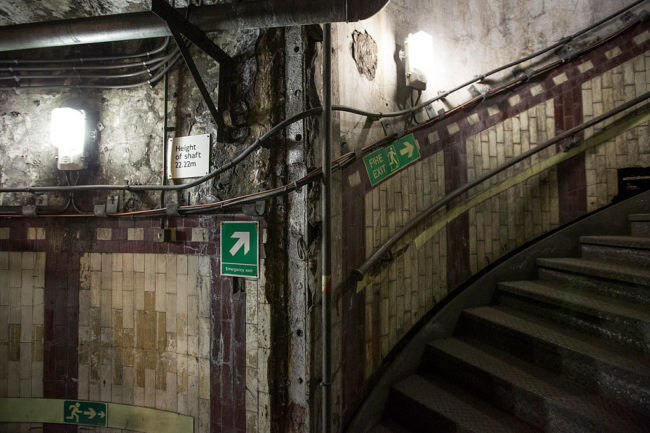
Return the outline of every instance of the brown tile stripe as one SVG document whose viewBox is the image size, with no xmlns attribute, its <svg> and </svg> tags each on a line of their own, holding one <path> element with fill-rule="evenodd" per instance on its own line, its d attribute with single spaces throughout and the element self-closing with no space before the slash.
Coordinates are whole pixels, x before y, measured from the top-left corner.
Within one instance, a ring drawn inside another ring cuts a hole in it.
<svg viewBox="0 0 650 433">
<path fill-rule="evenodd" d="M 160 219 L 116 220 L 91 220 L 84 222 L 29 220 L 1 220 L 0 227 L 10 227 L 11 239 L 0 240 L 0 251 L 33 251 L 46 252 L 44 361 L 44 397 L 76 399 L 77 392 L 78 356 L 79 305 L 78 301 L 80 257 L 85 253 L 141 253 L 207 255 L 211 256 L 212 280 L 211 368 L 211 432 L 245 432 L 245 293 L 232 294 L 232 279 L 219 277 L 219 262 L 217 257 L 219 220 L 208 217 L 170 219 L 169 226 L 177 228 L 177 243 L 153 243 L 153 228 L 159 227 Z M 44 426 L 44 433 L 78 433 L 77 426 L 52 424 Z M 191 234 L 194 227 L 206 227 L 209 234 L 208 242 L 191 242 Z M 43 227 L 46 231 L 46 240 L 27 240 L 28 227 Z M 144 228 L 144 238 L 140 241 L 127 241 L 127 228 Z M 96 241 L 97 227 L 111 228 L 111 240 Z M 259 254 L 264 257 L 263 248 Z"/>
<path fill-rule="evenodd" d="M 465 213 L 448 224 L 446 228 L 447 250 L 447 290 L 451 291 L 468 278 L 471 274 L 469 259 L 469 215 Z M 458 140 L 444 147 L 445 190 L 447 194 L 467 183 L 467 172 L 466 149 L 464 142 Z M 455 200 L 449 204 L 448 208 L 452 207 L 457 201 Z M 463 196 L 458 199 L 463 201 Z"/>
<path fill-rule="evenodd" d="M 569 160 L 565 161 L 558 165 L 557 170 L 558 183 L 559 215 L 560 225 L 573 220 L 586 213 L 587 209 L 586 186 L 585 155 L 582 153 Z M 583 123 L 582 110 L 582 102 L 581 87 L 577 86 L 566 90 L 554 98 L 555 116 L 555 131 L 556 135 Z M 578 139 L 582 139 L 582 134 L 579 135 Z"/>
<path fill-rule="evenodd" d="M 218 261 L 214 256 L 211 262 L 213 274 L 212 308 L 213 312 L 211 354 L 211 428 L 211 433 L 224 433 L 228 432 L 245 433 L 246 429 L 245 402 L 245 342 L 245 315 L 246 309 L 245 294 L 241 292 L 232 294 L 232 278 L 213 277 L 218 274 Z"/>
<path fill-rule="evenodd" d="M 44 297 L 44 348 L 43 397 L 48 398 L 62 398 L 77 399 L 77 391 L 78 363 L 79 295 L 80 265 L 78 248 L 80 244 L 72 242 L 63 234 L 64 227 L 58 226 L 45 228 L 48 238 L 45 244 L 46 259 Z M 71 433 L 79 431 L 77 427 L 57 424 L 44 424 L 44 433 Z"/>
</svg>

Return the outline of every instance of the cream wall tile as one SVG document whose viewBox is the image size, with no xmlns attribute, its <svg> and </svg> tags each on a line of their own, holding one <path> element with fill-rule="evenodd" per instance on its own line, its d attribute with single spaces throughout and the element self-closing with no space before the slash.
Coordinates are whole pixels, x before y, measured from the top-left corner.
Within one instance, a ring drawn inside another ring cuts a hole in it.
<svg viewBox="0 0 650 433">
<path fill-rule="evenodd" d="M 206 257 L 142 254 L 84 255 L 81 276 L 88 288 L 79 290 L 80 316 L 80 340 L 79 377 L 80 394 L 86 398 L 140 405 L 202 417 L 199 422 L 209 425 L 209 415 L 199 414 L 202 400 L 209 409 L 210 387 L 210 259 Z M 17 287 L 14 298 L 18 300 L 19 324 L 23 321 L 20 305 L 23 287 Z M 93 367 L 97 370 L 95 379 L 91 379 Z M 38 308 L 33 297 L 31 307 Z M 20 391 L 20 383 L 11 385 Z M 147 349 L 151 343 L 156 350 Z M 207 298 L 208 305 L 200 305 Z M 42 298 L 42 288 L 38 292 Z M 189 291 L 188 280 L 192 285 Z"/>
</svg>

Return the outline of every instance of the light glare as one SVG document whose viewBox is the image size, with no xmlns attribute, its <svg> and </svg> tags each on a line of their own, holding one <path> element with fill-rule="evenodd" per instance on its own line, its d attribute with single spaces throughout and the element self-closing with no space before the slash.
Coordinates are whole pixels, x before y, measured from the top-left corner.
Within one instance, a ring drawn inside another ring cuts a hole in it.
<svg viewBox="0 0 650 433">
<path fill-rule="evenodd" d="M 426 90 L 427 78 L 432 75 L 433 67 L 433 43 L 431 35 L 422 31 L 413 34 L 409 34 L 405 42 L 406 60 L 406 77 L 407 85 L 413 88 L 421 90 Z"/>
<path fill-rule="evenodd" d="M 83 153 L 85 138 L 85 115 L 82 111 L 67 107 L 52 109 L 51 118 L 51 143 L 59 149 L 59 153 L 63 153 L 69 155 L 78 155 Z"/>
<path fill-rule="evenodd" d="M 81 170 L 86 168 L 87 164 L 85 152 L 86 130 L 86 120 L 84 111 L 67 107 L 52 109 L 50 131 L 52 145 L 57 146 L 58 152 L 57 168 L 60 170 Z"/>
</svg>

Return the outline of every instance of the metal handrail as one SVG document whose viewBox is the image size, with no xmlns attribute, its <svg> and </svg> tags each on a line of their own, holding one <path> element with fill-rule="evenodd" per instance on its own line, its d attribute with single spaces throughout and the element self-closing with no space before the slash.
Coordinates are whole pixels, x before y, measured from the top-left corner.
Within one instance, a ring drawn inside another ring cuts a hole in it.
<svg viewBox="0 0 650 433">
<path fill-rule="evenodd" d="M 456 189 L 431 205 L 394 234 L 386 241 L 367 259 L 353 271 L 352 278 L 357 281 L 362 281 L 366 273 L 389 252 L 392 247 L 406 234 L 428 217 L 464 193 L 529 157 L 582 131 L 592 126 L 610 118 L 650 98 L 650 91 L 631 100 L 608 112 L 560 134 L 536 147 L 529 150 L 470 182 Z"/>
</svg>

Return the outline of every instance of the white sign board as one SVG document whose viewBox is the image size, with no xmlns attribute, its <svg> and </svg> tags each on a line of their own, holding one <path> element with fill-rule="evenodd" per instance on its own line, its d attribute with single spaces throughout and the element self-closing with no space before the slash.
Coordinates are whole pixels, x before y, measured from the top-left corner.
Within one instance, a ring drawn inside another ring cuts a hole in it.
<svg viewBox="0 0 650 433">
<path fill-rule="evenodd" d="M 170 138 L 168 142 L 168 178 L 177 179 L 199 177 L 206 175 L 209 171 L 210 134 L 204 134 L 202 135 Z"/>
</svg>

